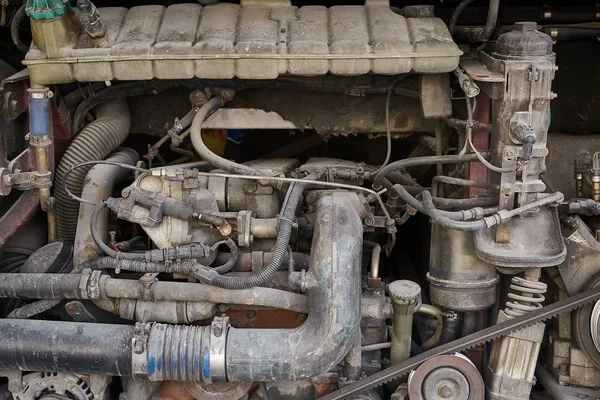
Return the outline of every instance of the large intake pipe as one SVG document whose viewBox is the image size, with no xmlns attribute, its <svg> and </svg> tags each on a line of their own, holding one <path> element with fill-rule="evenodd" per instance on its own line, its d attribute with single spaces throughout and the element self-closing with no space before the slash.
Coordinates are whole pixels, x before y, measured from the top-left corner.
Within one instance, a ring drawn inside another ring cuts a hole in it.
<svg viewBox="0 0 600 400">
<path fill-rule="evenodd" d="M 130 175 L 131 171 L 112 165 L 100 164 L 91 168 L 87 174 L 83 187 L 81 197 L 96 203 L 111 196 L 115 186 L 123 181 Z M 77 267 L 84 262 L 103 255 L 102 251 L 91 237 L 90 227 L 94 206 L 82 203 L 79 207 L 79 216 L 77 220 L 77 227 L 74 244 L 74 267 Z M 139 159 L 138 153 L 131 149 L 125 148 L 121 148 L 110 156 L 107 160 L 108 161 L 131 165 L 135 165 Z M 108 209 L 103 209 L 97 221 L 98 230 L 105 240 L 108 238 L 108 222 L 109 218 Z"/>
<path fill-rule="evenodd" d="M 227 379 L 232 381 L 283 380 L 297 380 L 306 379 L 327 371 L 339 363 L 353 346 L 359 330 L 360 319 L 362 232 L 362 222 L 347 193 L 334 193 L 321 198 L 318 203 L 310 265 L 310 273 L 316 285 L 309 290 L 309 317 L 303 325 L 293 330 L 229 329 L 226 350 Z"/>
<path fill-rule="evenodd" d="M 301 327 L 293 329 L 241 329 L 229 328 L 222 322 L 213 322 L 213 326 L 184 326 L 157 324 L 140 329 L 129 325 L 117 325 L 48 321 L 0 320 L 0 369 L 13 369 L 47 371 L 59 371 L 127 376 L 145 376 L 154 381 L 225 381 L 299 380 L 315 376 L 329 370 L 341 362 L 354 344 L 359 331 L 360 315 L 360 274 L 362 239 L 362 222 L 350 199 L 353 194 L 340 192 L 324 196 L 319 200 L 309 270 L 306 280 L 309 290 L 309 317 Z M 68 287 L 74 297 L 78 292 L 72 288 L 73 281 Z"/>
</svg>

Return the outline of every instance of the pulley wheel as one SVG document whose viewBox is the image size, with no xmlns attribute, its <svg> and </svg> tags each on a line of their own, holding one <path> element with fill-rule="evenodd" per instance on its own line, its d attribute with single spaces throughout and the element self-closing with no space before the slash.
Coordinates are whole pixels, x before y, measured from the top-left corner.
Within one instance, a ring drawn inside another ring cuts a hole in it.
<svg viewBox="0 0 600 400">
<path fill-rule="evenodd" d="M 577 343 L 582 351 L 587 355 L 598 368 L 600 368 L 600 310 L 600 301 L 580 308 L 573 313 L 573 327 L 572 331 Z M 588 290 L 600 285 L 600 277 L 595 277 L 594 281 L 587 287 L 581 290 Z"/>
<path fill-rule="evenodd" d="M 479 372 L 472 362 L 466 357 L 460 354 L 454 355 L 444 355 L 435 357 L 427 361 L 410 374 L 408 385 L 410 400 L 484 400 L 485 392 L 485 388 L 483 380 Z"/>
</svg>

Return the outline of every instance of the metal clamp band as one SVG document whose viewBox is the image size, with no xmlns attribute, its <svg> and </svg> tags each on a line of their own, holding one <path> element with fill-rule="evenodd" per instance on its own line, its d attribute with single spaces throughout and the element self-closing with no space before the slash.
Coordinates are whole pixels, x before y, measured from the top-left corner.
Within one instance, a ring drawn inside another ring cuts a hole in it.
<svg viewBox="0 0 600 400">
<path fill-rule="evenodd" d="M 224 316 L 222 317 L 215 317 L 211 325 L 210 338 L 210 360 L 211 382 L 227 382 L 226 371 L 226 349 L 227 333 L 230 326 L 229 317 Z"/>
</svg>

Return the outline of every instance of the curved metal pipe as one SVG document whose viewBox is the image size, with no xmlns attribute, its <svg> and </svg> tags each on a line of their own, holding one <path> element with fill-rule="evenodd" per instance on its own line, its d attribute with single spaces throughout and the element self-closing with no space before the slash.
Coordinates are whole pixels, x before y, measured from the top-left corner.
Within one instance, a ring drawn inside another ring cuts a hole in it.
<svg viewBox="0 0 600 400">
<path fill-rule="evenodd" d="M 303 325 L 293 330 L 275 329 L 230 329 L 227 336 L 226 355 L 227 377 L 230 381 L 296 380 L 306 379 L 327 371 L 338 364 L 346 355 L 355 343 L 360 321 L 360 275 L 362 244 L 362 222 L 346 193 L 333 193 L 320 199 L 318 205 L 314 239 L 311 254 L 310 274 L 316 284 L 309 291 L 309 317 Z"/>
<path fill-rule="evenodd" d="M 130 175 L 130 171 L 116 166 L 104 164 L 98 164 L 88 171 L 82 193 L 82 198 L 96 202 L 103 200 L 111 196 L 114 187 Z M 81 204 L 79 210 L 79 215 L 74 244 L 74 253 L 73 260 L 75 269 L 84 262 L 104 255 L 97 244 L 92 240 L 90 228 L 91 218 L 94 210 L 94 206 L 86 204 Z M 131 165 L 135 165 L 139 159 L 138 153 L 131 149 L 125 148 L 121 148 L 110 156 L 107 161 L 122 163 Z M 103 209 L 98 220 L 98 228 L 106 241 L 108 232 L 108 218 L 109 214 L 108 209 Z"/>
<path fill-rule="evenodd" d="M 380 257 L 382 248 L 380 244 L 370 241 L 365 241 L 364 244 L 372 247 L 371 265 L 370 278 L 378 279 L 379 273 Z"/>
<path fill-rule="evenodd" d="M 433 336 L 429 340 L 422 344 L 422 348 L 426 350 L 430 349 L 436 346 L 440 343 L 442 336 L 444 324 L 443 317 L 443 313 L 437 307 L 427 304 L 422 304 L 416 312 L 429 315 L 434 317 L 437 321 L 437 325 L 436 330 Z"/>
</svg>

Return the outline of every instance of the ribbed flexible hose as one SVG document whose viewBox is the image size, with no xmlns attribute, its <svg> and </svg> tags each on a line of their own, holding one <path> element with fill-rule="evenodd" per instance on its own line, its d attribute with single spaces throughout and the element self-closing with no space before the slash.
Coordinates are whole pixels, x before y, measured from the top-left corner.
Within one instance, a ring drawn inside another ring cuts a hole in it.
<svg viewBox="0 0 600 400">
<path fill-rule="evenodd" d="M 26 53 L 29 51 L 29 47 L 21 41 L 19 31 L 21 22 L 25 19 L 26 15 L 25 11 L 26 7 L 26 3 L 24 3 L 18 10 L 15 14 L 12 21 L 11 26 L 11 38 L 13 42 L 20 52 Z"/>
<path fill-rule="evenodd" d="M 49 299 L 47 300 L 39 300 L 25 305 L 12 311 L 6 318 L 11 319 L 27 319 L 40 314 L 49 310 L 53 308 L 59 304 L 63 300 L 57 299 Z"/>
<path fill-rule="evenodd" d="M 75 237 L 79 211 L 79 203 L 68 197 L 62 185 L 63 176 L 71 166 L 87 161 L 103 160 L 120 145 L 121 145 L 128 135 L 130 127 L 130 113 L 125 100 L 114 100 L 96 107 L 96 120 L 84 127 L 72 142 L 61 160 L 56 172 L 54 195 L 56 200 L 58 233 L 58 237 L 64 240 L 73 241 Z M 67 184 L 69 190 L 77 196 L 81 195 L 87 173 L 92 166 L 75 169 L 68 177 Z"/>
</svg>

